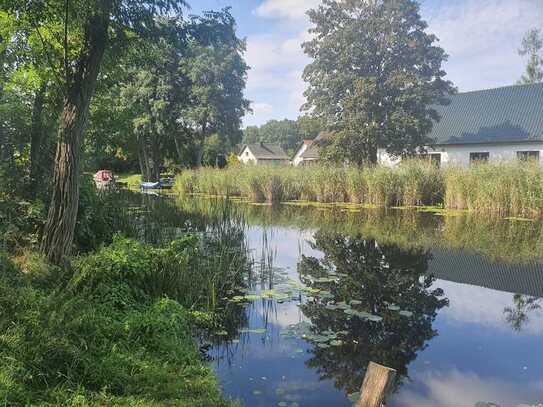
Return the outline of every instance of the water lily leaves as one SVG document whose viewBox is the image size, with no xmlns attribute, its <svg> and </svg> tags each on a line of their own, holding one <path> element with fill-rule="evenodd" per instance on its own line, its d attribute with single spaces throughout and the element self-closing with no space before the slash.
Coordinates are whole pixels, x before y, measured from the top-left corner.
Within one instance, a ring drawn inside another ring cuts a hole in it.
<svg viewBox="0 0 543 407">
<path fill-rule="evenodd" d="M 264 328 L 251 328 L 253 329 L 247 328 L 242 328 L 237 331 L 241 334 L 242 333 L 249 333 L 258 334 L 262 334 L 266 333 L 266 329 Z"/>
<path fill-rule="evenodd" d="M 258 390 L 253 390 L 253 395 L 258 396 L 258 395 L 262 395 L 262 391 Z"/>
<path fill-rule="evenodd" d="M 383 318 L 377 315 L 370 314 L 366 312 L 362 311 L 355 310 L 355 309 L 350 308 L 344 310 L 344 313 L 348 315 L 355 316 L 362 319 L 368 320 L 374 322 L 378 322 L 382 321 Z"/>
<path fill-rule="evenodd" d="M 402 310 L 399 312 L 399 316 L 400 315 L 407 317 L 412 317 L 413 315 L 414 314 L 410 311 L 406 310 Z"/>
<path fill-rule="evenodd" d="M 312 281 L 319 283 L 324 283 L 335 282 L 338 280 L 334 277 L 320 277 L 315 279 Z"/>
<path fill-rule="evenodd" d="M 399 311 L 400 309 L 400 307 L 394 304 L 390 304 L 386 307 L 390 310 L 393 311 Z"/>
<path fill-rule="evenodd" d="M 220 331 L 215 332 L 215 335 L 220 336 L 227 336 L 228 334 L 228 332 L 224 330 L 220 330 Z"/>
<path fill-rule="evenodd" d="M 321 348 L 325 349 L 330 347 L 331 346 L 325 343 L 319 343 L 316 345 L 320 348 Z"/>
<path fill-rule="evenodd" d="M 285 401 L 281 401 L 276 404 L 280 407 L 288 407 L 288 405 L 289 403 Z"/>
<path fill-rule="evenodd" d="M 341 346 L 343 343 L 343 341 L 339 340 L 333 340 L 331 341 L 330 342 L 330 346 Z"/>
<path fill-rule="evenodd" d="M 352 305 L 358 305 L 362 304 L 362 301 L 358 300 L 351 300 L 350 303 Z"/>
<path fill-rule="evenodd" d="M 262 296 L 257 294 L 248 294 L 244 296 L 244 299 L 248 301 L 254 301 L 258 300 L 262 298 Z"/>
</svg>

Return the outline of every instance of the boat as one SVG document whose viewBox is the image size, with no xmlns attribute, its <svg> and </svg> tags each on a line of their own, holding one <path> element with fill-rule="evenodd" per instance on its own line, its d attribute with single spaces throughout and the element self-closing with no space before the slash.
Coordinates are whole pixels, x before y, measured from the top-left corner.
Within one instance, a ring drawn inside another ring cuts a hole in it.
<svg viewBox="0 0 543 407">
<path fill-rule="evenodd" d="M 160 181 L 156 182 L 142 182 L 140 183 L 140 187 L 142 191 L 152 189 L 160 189 L 160 185 L 161 185 Z"/>
<path fill-rule="evenodd" d="M 156 182 L 141 182 L 140 185 L 142 191 L 146 190 L 155 189 L 170 189 L 174 186 L 174 182 L 173 178 L 163 178 Z"/>
<path fill-rule="evenodd" d="M 94 179 L 97 189 L 102 190 L 106 190 L 115 188 L 116 184 L 115 178 L 113 174 L 110 170 L 98 170 L 94 175 Z"/>
</svg>

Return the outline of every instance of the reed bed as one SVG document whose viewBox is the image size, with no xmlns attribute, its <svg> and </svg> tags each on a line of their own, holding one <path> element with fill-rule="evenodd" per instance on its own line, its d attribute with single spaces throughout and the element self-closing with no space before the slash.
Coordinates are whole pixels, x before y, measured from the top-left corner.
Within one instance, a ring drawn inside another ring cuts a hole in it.
<svg viewBox="0 0 543 407">
<path fill-rule="evenodd" d="M 364 168 L 321 166 L 299 167 L 275 166 L 238 166 L 221 170 L 208 168 L 186 171 L 177 176 L 175 188 L 179 194 L 192 193 L 231 197 L 238 196 L 253 202 L 308 201 L 326 203 L 358 204 L 376 207 L 402 207 L 441 205 L 446 209 L 491 213 L 501 216 L 530 217 L 543 217 L 543 173 L 538 163 L 516 162 L 483 164 L 465 168 L 451 167 L 440 169 L 425 161 L 412 159 L 404 161 L 395 168 L 380 166 Z"/>
<path fill-rule="evenodd" d="M 444 178 L 439 170 L 428 163 L 417 160 L 403 162 L 398 168 L 373 167 L 364 169 L 349 167 L 319 166 L 304 167 L 268 166 L 238 166 L 225 169 L 202 168 L 183 172 L 176 177 L 175 190 L 181 194 L 201 194 L 230 197 L 239 196 L 252 202 L 309 201 L 324 203 L 351 203 L 384 207 L 399 206 L 430 205 L 442 202 Z"/>
<path fill-rule="evenodd" d="M 505 162 L 501 163 L 476 165 L 469 168 L 450 168 L 444 171 L 445 179 L 445 191 L 444 206 L 449 209 L 461 209 L 475 212 L 488 213 L 504 216 L 539 218 L 543 217 L 543 172 L 539 163 L 535 162 Z"/>
</svg>

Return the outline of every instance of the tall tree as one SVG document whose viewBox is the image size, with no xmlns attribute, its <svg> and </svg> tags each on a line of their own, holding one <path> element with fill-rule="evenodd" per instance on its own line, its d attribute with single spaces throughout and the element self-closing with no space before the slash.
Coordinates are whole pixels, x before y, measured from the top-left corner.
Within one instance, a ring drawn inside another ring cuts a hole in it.
<svg viewBox="0 0 543 407">
<path fill-rule="evenodd" d="M 193 142 L 196 152 L 196 165 L 201 166 L 203 157 L 205 142 L 207 138 L 214 134 L 219 134 L 227 138 L 232 145 L 240 142 L 242 137 L 241 126 L 241 119 L 249 109 L 249 101 L 244 98 L 243 92 L 246 83 L 248 67 L 243 58 L 243 54 L 245 50 L 245 42 L 237 37 L 235 21 L 228 8 L 218 12 L 207 12 L 201 17 L 194 17 L 189 28 L 193 39 L 189 44 L 188 57 L 182 61 L 182 70 L 190 84 L 190 91 L 189 102 L 180 114 L 180 121 L 186 130 L 192 134 Z"/>
<path fill-rule="evenodd" d="M 51 263 L 60 264 L 71 251 L 77 215 L 79 196 L 79 180 L 84 129 L 90 102 L 94 92 L 102 59 L 110 39 L 121 40 L 125 37 L 125 29 L 145 33 L 153 26 L 154 17 L 159 13 L 178 13 L 185 4 L 182 0 L 115 1 L 111 0 L 53 0 L 45 2 L 29 2 L 22 0 L 1 0 L 2 8 L 18 15 L 21 30 L 34 31 L 39 35 L 44 44 L 48 61 L 54 71 L 63 91 L 64 101 L 59 123 L 58 138 L 55 160 L 52 195 L 48 216 L 43 235 L 42 248 Z M 44 38 L 43 30 L 53 31 L 56 35 Z"/>
<path fill-rule="evenodd" d="M 527 32 L 522 41 L 521 47 L 518 51 L 520 56 L 528 56 L 528 62 L 525 73 L 518 82 L 520 84 L 531 84 L 538 83 L 543 81 L 543 36 L 541 30 L 534 28 Z"/>
<path fill-rule="evenodd" d="M 433 142 L 427 136 L 439 114 L 431 106 L 436 103 L 443 104 L 447 102 L 446 96 L 454 91 L 452 84 L 444 79 L 445 73 L 441 67 L 447 56 L 442 49 L 436 45 L 437 37 L 426 32 L 427 23 L 421 19 L 418 2 L 412 0 L 323 0 L 322 5 L 308 12 L 314 27 L 310 29 L 313 39 L 303 44 L 304 52 L 314 60 L 305 68 L 303 76 L 309 85 L 306 93 L 307 103 L 303 108 L 324 121 L 329 133 L 324 142 L 323 153 L 329 159 L 347 161 L 359 165 L 377 162 L 377 149 L 384 148 L 392 155 L 408 155 Z"/>
</svg>

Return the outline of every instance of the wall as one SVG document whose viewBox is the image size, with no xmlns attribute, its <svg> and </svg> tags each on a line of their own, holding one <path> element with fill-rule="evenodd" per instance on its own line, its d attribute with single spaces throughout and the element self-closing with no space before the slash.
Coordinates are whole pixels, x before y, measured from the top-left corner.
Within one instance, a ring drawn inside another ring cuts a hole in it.
<svg viewBox="0 0 543 407">
<path fill-rule="evenodd" d="M 255 164 L 257 163 L 257 159 L 256 158 L 250 150 L 246 147 L 242 151 L 238 158 L 243 164 L 251 163 Z"/>
<path fill-rule="evenodd" d="M 540 157 L 540 161 L 543 165 L 543 142 L 536 142 L 532 143 L 507 143 L 459 145 L 436 146 L 433 148 L 428 148 L 428 153 L 437 152 L 441 154 L 441 166 L 454 165 L 468 167 L 470 162 L 469 159 L 471 152 L 489 152 L 489 162 L 507 161 L 508 160 L 517 159 L 517 151 L 539 151 Z M 378 150 L 378 160 L 383 165 L 390 166 L 394 166 L 398 164 L 400 160 L 389 155 L 383 150 Z"/>
<path fill-rule="evenodd" d="M 292 162 L 294 166 L 298 166 L 303 160 L 301 157 L 302 154 L 308 149 L 308 145 L 304 143 L 297 152 L 292 160 Z"/>
</svg>

